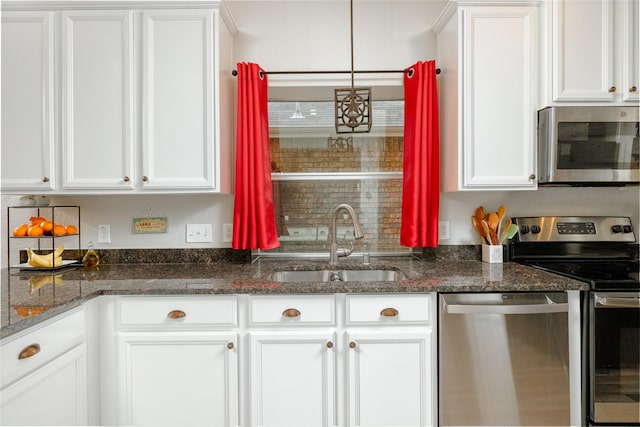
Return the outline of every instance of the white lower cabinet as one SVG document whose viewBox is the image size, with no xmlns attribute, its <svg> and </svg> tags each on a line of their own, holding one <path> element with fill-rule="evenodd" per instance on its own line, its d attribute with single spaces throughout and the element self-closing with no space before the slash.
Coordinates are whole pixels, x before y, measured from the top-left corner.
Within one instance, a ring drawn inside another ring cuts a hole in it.
<svg viewBox="0 0 640 427">
<path fill-rule="evenodd" d="M 431 426 L 437 423 L 435 383 L 434 296 L 430 294 L 398 294 L 354 295 L 336 294 L 332 295 L 252 295 L 117 297 L 107 312 L 113 324 L 114 376 L 103 362 L 101 381 L 114 383 L 112 390 L 103 387 L 103 394 L 113 396 L 114 405 L 102 404 L 103 423 L 122 425 L 175 425 L 311 427 L 316 426 Z M 108 345 L 103 345 L 102 357 L 109 357 Z M 112 410 L 118 414 L 114 417 L 108 414 Z"/>
<path fill-rule="evenodd" d="M 375 295 L 346 295 L 345 344 L 347 348 L 347 426 L 432 426 L 437 424 L 436 399 L 436 362 L 434 325 L 435 301 L 434 295 L 392 295 L 379 294 Z"/>
<path fill-rule="evenodd" d="M 237 400 L 236 386 L 237 368 L 234 347 L 236 333 L 223 333 L 219 334 L 192 332 L 181 333 L 125 333 L 120 336 L 121 366 L 119 377 L 121 388 L 120 412 L 124 415 L 121 423 L 126 425 L 173 426 L 228 426 L 237 425 Z"/>
<path fill-rule="evenodd" d="M 114 422 L 119 425 L 222 426 L 238 426 L 238 400 L 237 331 L 237 309 L 235 296 L 142 296 L 138 297 L 118 297 L 111 311 L 107 310 L 107 315 L 115 317 L 116 377 L 114 390 L 116 415 Z"/>
<path fill-rule="evenodd" d="M 391 330 L 387 332 L 356 332 L 346 334 L 350 349 L 348 353 L 348 409 L 350 426 L 426 426 L 435 425 L 431 401 L 434 397 L 432 390 L 431 349 L 432 331 L 414 332 L 403 332 Z"/>
<path fill-rule="evenodd" d="M 87 396 L 88 392 L 87 373 L 87 348 L 85 340 L 85 319 L 83 310 L 75 310 L 71 313 L 59 316 L 34 329 L 10 338 L 7 342 L 2 342 L 0 354 L 2 361 L 0 399 L 0 425 L 88 425 Z"/>
<path fill-rule="evenodd" d="M 332 332 L 293 331 L 280 333 L 250 333 L 251 358 L 251 426 L 278 426 L 282 427 L 315 426 L 336 426 L 335 409 L 335 387 L 336 375 L 334 343 L 336 338 Z"/>
</svg>

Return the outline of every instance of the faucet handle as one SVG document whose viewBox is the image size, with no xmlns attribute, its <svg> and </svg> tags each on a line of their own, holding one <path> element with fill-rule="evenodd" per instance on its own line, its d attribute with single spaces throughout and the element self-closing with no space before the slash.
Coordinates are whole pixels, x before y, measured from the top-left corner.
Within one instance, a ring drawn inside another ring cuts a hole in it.
<svg viewBox="0 0 640 427">
<path fill-rule="evenodd" d="M 339 248 L 336 252 L 337 257 L 345 257 L 349 256 L 353 252 L 354 246 L 352 240 L 350 243 L 350 249 L 343 248 Z"/>
</svg>

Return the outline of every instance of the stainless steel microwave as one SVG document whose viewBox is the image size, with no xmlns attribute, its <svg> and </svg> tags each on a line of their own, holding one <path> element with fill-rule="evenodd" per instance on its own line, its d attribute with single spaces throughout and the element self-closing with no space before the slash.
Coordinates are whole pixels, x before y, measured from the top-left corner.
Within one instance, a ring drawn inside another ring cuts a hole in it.
<svg viewBox="0 0 640 427">
<path fill-rule="evenodd" d="M 543 109 L 538 112 L 538 169 L 539 185 L 582 185 L 587 186 L 640 184 L 640 136 L 640 106 L 556 106 Z"/>
</svg>

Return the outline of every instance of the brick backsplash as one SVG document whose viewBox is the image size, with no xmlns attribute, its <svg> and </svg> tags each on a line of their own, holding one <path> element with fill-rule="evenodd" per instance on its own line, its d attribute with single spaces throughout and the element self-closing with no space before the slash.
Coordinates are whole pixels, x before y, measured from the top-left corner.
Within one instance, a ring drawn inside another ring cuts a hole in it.
<svg viewBox="0 0 640 427">
<path fill-rule="evenodd" d="M 364 239 L 354 242 L 354 251 L 367 250 L 373 252 L 406 252 L 410 249 L 399 245 L 402 182 L 400 178 L 387 179 L 296 180 L 273 181 L 276 222 L 281 242 L 280 252 L 321 252 L 329 250 L 330 212 L 334 206 L 343 203 L 351 204 L 357 214 L 365 235 Z M 270 140 L 273 172 L 398 172 L 402 170 L 403 151 L 403 137 L 354 137 L 348 149 L 333 149 L 327 139 L 318 137 L 294 140 L 274 138 Z M 344 219 L 341 210 L 338 220 L 338 236 L 341 246 L 349 246 L 344 240 L 353 240 L 351 218 Z"/>
</svg>

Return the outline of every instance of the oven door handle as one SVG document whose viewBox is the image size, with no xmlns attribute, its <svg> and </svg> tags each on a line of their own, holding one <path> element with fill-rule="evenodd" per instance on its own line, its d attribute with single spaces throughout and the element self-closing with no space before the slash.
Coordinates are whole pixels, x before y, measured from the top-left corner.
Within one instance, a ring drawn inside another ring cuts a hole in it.
<svg viewBox="0 0 640 427">
<path fill-rule="evenodd" d="M 613 297 L 595 296 L 595 307 L 616 308 L 640 308 L 640 297 Z"/>
</svg>

